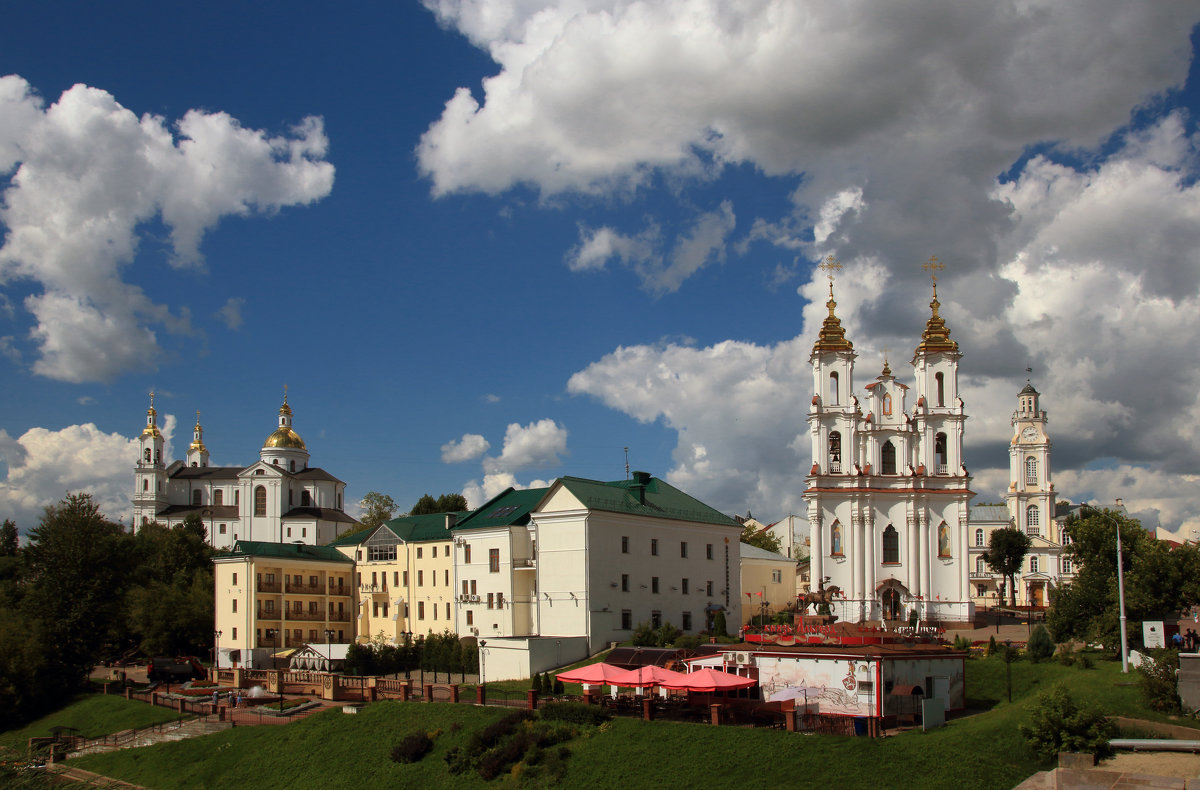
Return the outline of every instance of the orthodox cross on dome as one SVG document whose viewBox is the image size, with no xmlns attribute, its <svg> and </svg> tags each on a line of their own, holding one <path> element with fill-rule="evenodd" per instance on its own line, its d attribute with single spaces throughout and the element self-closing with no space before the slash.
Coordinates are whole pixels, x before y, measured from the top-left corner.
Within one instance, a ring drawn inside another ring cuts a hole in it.
<svg viewBox="0 0 1200 790">
<path fill-rule="evenodd" d="M 928 260 L 922 264 L 922 269 L 930 274 L 933 285 L 934 296 L 936 300 L 936 293 L 937 273 L 944 270 L 945 264 L 935 256 L 931 256 Z"/>
<path fill-rule="evenodd" d="M 196 413 L 196 424 L 199 425 L 200 423 L 200 414 L 201 414 L 200 410 L 196 410 L 195 415 Z"/>
<path fill-rule="evenodd" d="M 825 272 L 828 278 L 830 287 L 830 296 L 833 297 L 833 283 L 835 273 L 840 273 L 844 266 L 831 254 L 818 265 L 818 268 Z"/>
<path fill-rule="evenodd" d="M 287 404 L 288 392 L 288 386 L 285 382 L 284 387 L 284 402 L 285 406 Z"/>
</svg>

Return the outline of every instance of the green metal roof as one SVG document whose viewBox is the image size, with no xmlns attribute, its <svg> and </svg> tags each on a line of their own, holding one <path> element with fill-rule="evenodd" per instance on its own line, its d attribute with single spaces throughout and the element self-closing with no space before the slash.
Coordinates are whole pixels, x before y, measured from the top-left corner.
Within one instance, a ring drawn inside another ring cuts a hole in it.
<svg viewBox="0 0 1200 790">
<path fill-rule="evenodd" d="M 294 543 L 284 543 L 238 540 L 231 551 L 214 554 L 214 559 L 232 558 L 253 556 L 258 557 L 275 557 L 283 559 L 334 561 L 344 563 L 354 562 L 332 546 L 316 546 Z"/>
<path fill-rule="evenodd" d="M 360 545 L 364 543 L 383 526 L 405 542 L 417 542 L 449 539 L 451 535 L 445 528 L 446 513 L 396 517 L 376 527 L 372 527 L 347 534 L 328 544 L 332 547 L 341 546 Z M 451 512 L 458 523 L 470 514 L 470 511 Z"/>
<path fill-rule="evenodd" d="M 474 511 L 456 525 L 455 529 L 477 529 L 528 524 L 530 512 L 535 508 L 549 489 L 541 488 L 518 490 L 510 487 Z"/>
<path fill-rule="evenodd" d="M 558 481 L 589 509 L 726 526 L 741 527 L 736 521 L 659 479 L 643 473 L 635 473 L 632 480 L 604 482 L 572 477 L 562 477 Z"/>
</svg>

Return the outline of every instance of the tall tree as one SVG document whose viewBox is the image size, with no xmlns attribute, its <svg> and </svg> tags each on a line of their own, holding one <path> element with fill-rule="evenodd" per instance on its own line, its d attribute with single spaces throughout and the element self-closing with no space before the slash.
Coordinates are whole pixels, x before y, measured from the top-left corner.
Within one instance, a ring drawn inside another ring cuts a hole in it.
<svg viewBox="0 0 1200 790">
<path fill-rule="evenodd" d="M 449 493 L 441 495 L 436 499 L 429 494 L 425 494 L 417 501 L 409 512 L 410 516 L 464 511 L 468 510 L 467 501 L 463 495 Z"/>
<path fill-rule="evenodd" d="M 16 525 L 11 519 L 5 519 L 0 530 L 0 557 L 11 556 L 16 556 L 19 550 L 18 533 Z"/>
<path fill-rule="evenodd" d="M 169 528 L 157 523 L 144 525 L 133 539 L 134 554 L 137 563 L 127 601 L 127 622 L 132 642 L 148 655 L 205 655 L 210 645 L 214 612 L 212 589 L 213 581 L 212 550 L 206 543 L 204 526 L 198 515 L 190 514 L 181 525 Z"/>
<path fill-rule="evenodd" d="M 739 542 L 754 546 L 775 553 L 779 553 L 781 548 L 781 539 L 767 530 L 766 529 L 760 530 L 751 524 L 747 524 L 744 528 Z"/>
<path fill-rule="evenodd" d="M 390 496 L 373 491 L 366 494 L 360 502 L 361 514 L 359 520 L 365 527 L 376 527 L 392 518 L 399 507 Z"/>
<path fill-rule="evenodd" d="M 985 561 L 992 571 L 1005 577 L 1008 581 L 1010 597 L 1010 605 L 1015 606 L 1015 575 L 1020 569 L 1031 544 L 1029 536 L 1015 527 L 994 530 L 991 534 L 988 548 L 983 555 Z"/>
</svg>

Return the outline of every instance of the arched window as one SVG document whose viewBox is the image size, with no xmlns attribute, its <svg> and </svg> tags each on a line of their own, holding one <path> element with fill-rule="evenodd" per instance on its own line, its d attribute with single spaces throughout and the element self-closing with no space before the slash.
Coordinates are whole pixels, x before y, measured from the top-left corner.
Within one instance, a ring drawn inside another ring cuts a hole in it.
<svg viewBox="0 0 1200 790">
<path fill-rule="evenodd" d="M 1030 535 L 1040 535 L 1039 512 L 1037 505 L 1032 504 L 1027 507 L 1026 514 L 1026 532 Z"/>
<path fill-rule="evenodd" d="M 240 504 L 240 490 L 236 489 L 234 491 L 234 504 L 235 506 Z"/>
<path fill-rule="evenodd" d="M 832 556 L 843 556 L 842 535 L 842 531 L 840 523 L 836 519 L 831 528 L 830 552 Z"/>
<path fill-rule="evenodd" d="M 342 509 L 342 493 L 337 493 L 336 506 L 339 511 Z"/>
<path fill-rule="evenodd" d="M 192 506 L 198 506 L 202 504 L 202 494 L 201 490 L 197 489 L 192 492 Z"/>
<path fill-rule="evenodd" d="M 829 405 L 839 405 L 839 376 L 836 371 L 829 374 Z"/>
<path fill-rule="evenodd" d="M 945 433 L 938 433 L 935 437 L 935 454 L 936 474 L 943 475 L 948 474 L 947 445 L 947 438 Z"/>
<path fill-rule="evenodd" d="M 151 449 L 147 447 L 144 451 L 144 459 L 145 463 L 150 463 L 151 459 Z"/>
<path fill-rule="evenodd" d="M 213 492 L 213 505 L 218 506 L 223 505 L 223 490 L 219 489 Z"/>
<path fill-rule="evenodd" d="M 890 440 L 883 444 L 881 455 L 881 473 L 885 475 L 892 475 L 896 474 L 896 453 L 895 448 Z"/>
<path fill-rule="evenodd" d="M 267 496 L 265 487 L 260 485 L 255 488 L 254 493 L 254 516 L 265 516 L 267 508 Z"/>
<path fill-rule="evenodd" d="M 839 432 L 835 431 L 829 435 L 829 473 L 834 474 L 841 474 L 841 438 Z"/>
<path fill-rule="evenodd" d="M 948 525 L 944 521 L 939 525 L 938 532 L 938 557 L 951 557 L 951 546 L 950 531 Z"/>
<path fill-rule="evenodd" d="M 294 491 L 289 488 L 288 493 L 288 505 L 291 506 L 293 505 L 294 497 Z"/>
<path fill-rule="evenodd" d="M 936 393 L 936 402 L 938 407 L 944 407 L 944 374 L 940 372 L 935 373 Z"/>
<path fill-rule="evenodd" d="M 1036 485 L 1038 482 L 1038 467 L 1037 458 L 1030 456 L 1025 459 L 1025 481 L 1027 485 Z"/>
<path fill-rule="evenodd" d="M 189 465 L 194 468 L 198 467 L 198 463 L 195 461 L 194 461 Z"/>
<path fill-rule="evenodd" d="M 985 541 L 984 530 L 981 528 L 977 528 L 975 532 L 975 543 L 976 547 L 981 547 L 985 546 Z"/>
<path fill-rule="evenodd" d="M 892 398 L 890 393 L 885 393 L 883 397 L 883 402 L 882 411 L 883 415 L 888 416 L 892 415 Z"/>
<path fill-rule="evenodd" d="M 311 505 L 311 496 L 310 492 L 306 489 L 301 492 L 301 505 L 306 507 Z"/>
<path fill-rule="evenodd" d="M 899 538 L 897 530 L 890 524 L 884 531 L 882 537 L 882 559 L 883 563 L 899 563 Z"/>
</svg>

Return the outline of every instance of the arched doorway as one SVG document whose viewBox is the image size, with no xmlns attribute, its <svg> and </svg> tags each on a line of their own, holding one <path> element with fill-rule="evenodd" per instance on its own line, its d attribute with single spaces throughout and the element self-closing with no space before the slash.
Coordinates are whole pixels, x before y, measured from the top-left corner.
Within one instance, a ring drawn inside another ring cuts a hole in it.
<svg viewBox="0 0 1200 790">
<path fill-rule="evenodd" d="M 892 578 L 882 583 L 877 589 L 881 606 L 881 616 L 884 621 L 900 621 L 904 619 L 904 601 L 907 597 L 907 591 L 902 584 Z"/>
</svg>

